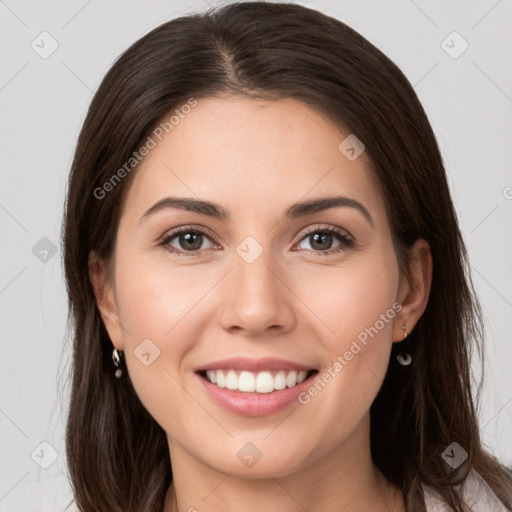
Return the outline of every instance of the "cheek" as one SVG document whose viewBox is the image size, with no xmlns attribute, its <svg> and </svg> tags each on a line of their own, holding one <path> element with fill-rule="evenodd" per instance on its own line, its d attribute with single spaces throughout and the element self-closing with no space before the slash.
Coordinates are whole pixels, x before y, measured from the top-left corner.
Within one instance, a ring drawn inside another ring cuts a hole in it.
<svg viewBox="0 0 512 512">
<path fill-rule="evenodd" d="M 325 267 L 314 272 L 299 270 L 295 276 L 291 276 L 294 290 L 309 311 L 306 316 L 317 323 L 327 335 L 322 340 L 331 356 L 338 355 L 348 349 L 352 341 L 358 339 L 362 342 L 375 339 L 383 342 L 391 338 L 394 319 L 397 315 L 395 303 L 398 289 L 398 269 L 393 258 L 384 258 L 385 255 L 375 254 L 375 257 L 341 267 Z"/>
<path fill-rule="evenodd" d="M 125 253 L 125 257 L 117 261 L 116 268 L 116 287 L 119 303 L 120 315 L 125 322 L 126 330 L 125 334 L 130 345 L 139 343 L 145 338 L 152 339 L 161 349 L 178 348 L 180 344 L 175 342 L 177 334 L 181 335 L 193 323 L 190 319 L 197 315 L 197 310 L 201 309 L 201 299 L 211 287 L 211 279 L 192 265 L 180 265 L 166 263 L 163 255 L 152 254 L 140 255 L 133 250 L 133 254 Z"/>
<path fill-rule="evenodd" d="M 199 301 L 211 286 L 207 279 L 192 279 L 188 269 L 159 266 L 149 259 L 127 252 L 116 261 L 116 292 L 118 300 L 119 314 L 123 327 L 124 348 L 126 361 L 130 378 L 141 401 L 152 415 L 161 425 L 169 420 L 165 411 L 174 410 L 176 402 L 187 399 L 179 383 L 182 379 L 180 366 L 200 338 L 198 331 L 201 326 L 194 320 L 204 312 Z"/>
<path fill-rule="evenodd" d="M 193 328 L 187 321 L 188 301 L 183 295 L 169 289 L 162 280 L 155 280 L 139 274 L 139 278 L 135 284 L 130 285 L 122 303 L 123 310 L 122 314 L 128 327 L 125 333 L 125 356 L 128 374 L 137 395 L 148 412 L 166 432 L 181 432 L 187 425 L 188 408 L 184 406 L 190 398 L 184 390 L 181 369 L 182 362 L 199 337 L 193 332 Z"/>
<path fill-rule="evenodd" d="M 378 256 L 364 263 L 346 268 L 331 269 L 324 276 L 316 275 L 313 288 L 310 281 L 304 282 L 300 291 L 310 309 L 317 313 L 323 324 L 320 350 L 324 351 L 324 365 L 316 380 L 303 397 L 303 404 L 309 403 L 326 421 L 340 421 L 332 411 L 343 409 L 349 430 L 355 425 L 369 408 L 379 390 L 387 370 L 392 344 L 393 326 L 397 318 L 400 307 L 396 301 L 398 286 L 398 268 L 393 258 L 386 259 Z M 332 407 L 323 407 L 324 403 L 330 403 Z"/>
</svg>

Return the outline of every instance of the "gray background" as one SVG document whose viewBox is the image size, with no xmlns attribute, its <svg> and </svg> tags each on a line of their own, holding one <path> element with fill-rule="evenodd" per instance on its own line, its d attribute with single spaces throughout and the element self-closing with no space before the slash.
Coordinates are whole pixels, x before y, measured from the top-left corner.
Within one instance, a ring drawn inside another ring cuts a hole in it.
<svg viewBox="0 0 512 512">
<path fill-rule="evenodd" d="M 0 218 L 2 233 L 0 286 L 1 329 L 0 463 L 0 511 L 63 511 L 72 495 L 66 478 L 63 432 L 68 396 L 62 377 L 69 365 L 69 351 L 63 353 L 67 307 L 60 258 L 59 235 L 66 180 L 76 140 L 93 92 L 115 58 L 129 45 L 153 27 L 179 15 L 208 8 L 208 1 L 102 1 L 94 0 L 38 1 L 0 0 L 0 51 L 1 167 Z M 512 95 L 512 4 L 511 0 L 451 1 L 346 1 L 320 0 L 299 3 L 335 16 L 356 29 L 396 62 L 412 83 L 429 116 L 441 148 L 473 268 L 473 274 L 487 320 L 486 378 L 480 416 L 484 443 L 504 462 L 512 466 L 512 447 L 508 438 L 512 428 L 512 324 L 512 175 L 511 171 Z M 53 37 L 59 48 L 44 60 L 40 54 L 50 51 Z"/>
</svg>

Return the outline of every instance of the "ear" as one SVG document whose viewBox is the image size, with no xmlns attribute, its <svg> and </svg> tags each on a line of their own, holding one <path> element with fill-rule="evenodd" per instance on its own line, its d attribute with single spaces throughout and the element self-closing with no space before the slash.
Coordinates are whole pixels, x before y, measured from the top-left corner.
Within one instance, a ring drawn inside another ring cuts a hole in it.
<svg viewBox="0 0 512 512">
<path fill-rule="evenodd" d="M 393 340 L 397 342 L 404 340 L 404 327 L 407 334 L 411 332 L 425 310 L 427 305 L 431 286 L 433 265 L 430 247 L 427 241 L 423 239 L 418 239 L 409 251 L 409 277 L 402 275 L 400 284 L 399 299 L 402 309 L 395 322 L 393 334 Z"/>
<path fill-rule="evenodd" d="M 110 338 L 115 348 L 122 351 L 124 346 L 122 328 L 118 312 L 117 304 L 115 298 L 115 290 L 113 282 L 111 282 L 113 278 L 109 277 L 105 263 L 99 259 L 95 252 L 91 251 L 88 262 L 89 276 L 95 295 L 97 305 Z"/>
</svg>

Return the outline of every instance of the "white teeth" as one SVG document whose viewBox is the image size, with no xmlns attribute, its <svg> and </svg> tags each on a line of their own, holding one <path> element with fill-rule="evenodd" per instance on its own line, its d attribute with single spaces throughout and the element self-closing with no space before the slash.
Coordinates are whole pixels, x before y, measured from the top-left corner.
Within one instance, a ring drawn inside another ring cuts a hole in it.
<svg viewBox="0 0 512 512">
<path fill-rule="evenodd" d="M 308 371 L 300 371 L 297 375 L 297 384 L 301 383 L 302 382 L 306 379 Z"/>
<path fill-rule="evenodd" d="M 256 378 L 256 391 L 260 393 L 268 393 L 274 391 L 274 380 L 270 372 L 259 372 Z"/>
<path fill-rule="evenodd" d="M 280 390 L 286 388 L 286 373 L 283 371 L 279 371 L 274 378 L 274 387 L 276 390 Z"/>
<path fill-rule="evenodd" d="M 254 376 L 251 372 L 245 371 L 241 371 L 238 381 L 238 387 L 239 391 L 248 392 L 254 392 L 256 388 L 256 380 Z"/>
<path fill-rule="evenodd" d="M 233 390 L 238 389 L 238 377 L 235 371 L 231 370 L 227 373 L 227 375 L 225 381 L 225 387 L 228 389 Z"/>
<path fill-rule="evenodd" d="M 290 388 L 296 385 L 297 383 L 297 373 L 296 371 L 293 371 L 289 372 L 286 378 L 287 387 L 291 387 Z"/>
<path fill-rule="evenodd" d="M 216 385 L 222 388 L 226 387 L 225 386 L 225 374 L 222 372 L 218 372 L 217 370 L 216 375 Z"/>
<path fill-rule="evenodd" d="M 276 372 L 264 371 L 257 373 L 247 371 L 223 370 L 208 370 L 206 373 L 206 379 L 220 387 L 245 392 L 269 393 L 275 391 L 293 387 L 303 382 L 307 377 L 309 371 L 292 371 L 280 370 Z"/>
</svg>

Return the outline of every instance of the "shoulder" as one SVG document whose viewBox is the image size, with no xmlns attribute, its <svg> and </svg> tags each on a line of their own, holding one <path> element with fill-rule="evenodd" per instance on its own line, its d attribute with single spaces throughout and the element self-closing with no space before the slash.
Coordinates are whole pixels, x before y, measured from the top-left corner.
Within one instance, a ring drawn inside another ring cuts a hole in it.
<svg viewBox="0 0 512 512">
<path fill-rule="evenodd" d="M 473 470 L 468 476 L 461 489 L 459 485 L 459 492 L 462 492 L 464 503 L 469 507 L 472 512 L 509 512 L 485 481 Z M 428 486 L 424 486 L 424 492 L 426 508 L 427 512 L 448 512 L 451 510 L 449 506 L 445 504 L 436 492 Z"/>
</svg>

